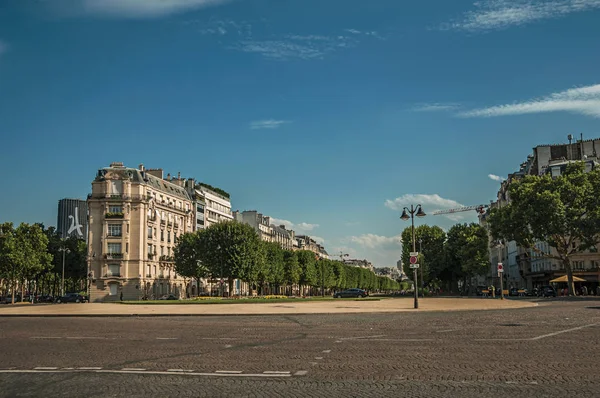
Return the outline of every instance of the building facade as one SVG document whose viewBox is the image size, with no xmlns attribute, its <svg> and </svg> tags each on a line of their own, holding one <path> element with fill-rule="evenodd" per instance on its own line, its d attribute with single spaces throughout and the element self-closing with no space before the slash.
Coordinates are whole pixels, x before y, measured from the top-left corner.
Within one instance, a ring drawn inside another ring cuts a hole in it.
<svg viewBox="0 0 600 398">
<path fill-rule="evenodd" d="M 145 169 L 141 164 L 138 169 L 125 167 L 122 163 L 117 162 L 99 170 L 92 184 L 92 192 L 88 197 L 89 220 L 88 243 L 89 269 L 91 274 L 90 301 L 95 302 L 125 300 L 138 300 L 144 298 L 157 298 L 164 294 L 185 295 L 185 280 L 174 272 L 173 253 L 177 237 L 184 233 L 193 231 L 195 222 L 192 200 L 185 189 L 163 178 L 163 169 Z"/>
<path fill-rule="evenodd" d="M 87 240 L 88 222 L 87 202 L 85 200 L 75 199 L 62 199 L 58 201 L 57 231 L 62 239 L 70 237 L 75 237 L 81 239 Z"/>
</svg>

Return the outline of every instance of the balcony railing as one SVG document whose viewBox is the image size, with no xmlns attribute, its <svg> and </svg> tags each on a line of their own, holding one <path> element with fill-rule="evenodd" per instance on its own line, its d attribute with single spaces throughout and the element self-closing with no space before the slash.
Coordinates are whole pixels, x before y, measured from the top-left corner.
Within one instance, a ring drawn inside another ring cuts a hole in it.
<svg viewBox="0 0 600 398">
<path fill-rule="evenodd" d="M 148 216 L 148 221 L 156 221 L 156 217 L 155 215 L 153 216 Z"/>
<path fill-rule="evenodd" d="M 129 200 L 140 201 L 147 201 L 151 199 L 151 195 L 138 195 L 116 194 L 107 194 L 101 193 L 103 194 L 88 194 L 87 197 L 89 199 L 110 200 L 119 201 Z"/>
<path fill-rule="evenodd" d="M 146 278 L 150 278 L 153 276 L 150 274 L 146 274 Z"/>
<path fill-rule="evenodd" d="M 110 271 L 105 274 L 105 277 L 121 277 L 120 272 L 110 272 Z"/>
<path fill-rule="evenodd" d="M 122 259 L 123 257 L 123 253 L 107 253 L 104 255 L 105 259 Z"/>
<path fill-rule="evenodd" d="M 153 260 L 156 255 L 156 254 L 149 253 L 148 256 L 148 260 Z"/>
<path fill-rule="evenodd" d="M 175 259 L 171 256 L 161 255 L 159 259 L 159 261 L 164 262 L 173 262 L 174 260 Z"/>
<path fill-rule="evenodd" d="M 124 213 L 122 212 L 109 212 L 105 213 L 105 218 L 108 219 L 120 219 L 124 218 Z"/>
<path fill-rule="evenodd" d="M 111 238 L 121 238 L 122 236 L 122 234 L 110 233 L 106 235 L 108 236 L 106 237 Z"/>
</svg>

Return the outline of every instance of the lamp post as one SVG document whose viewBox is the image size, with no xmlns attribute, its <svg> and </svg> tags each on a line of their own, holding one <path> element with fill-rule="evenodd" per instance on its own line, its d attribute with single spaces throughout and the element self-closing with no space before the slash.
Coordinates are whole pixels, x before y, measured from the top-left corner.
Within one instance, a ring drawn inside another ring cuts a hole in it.
<svg viewBox="0 0 600 398">
<path fill-rule="evenodd" d="M 422 263 L 420 267 L 421 273 L 421 284 L 422 290 L 421 297 L 425 298 L 424 297 L 424 284 L 423 269 L 423 265 Z M 422 240 L 423 239 L 419 238 L 419 254 L 422 255 Z"/>
<path fill-rule="evenodd" d="M 419 203 L 415 208 L 412 204 L 410 208 L 404 207 L 403 212 L 400 218 L 405 221 L 411 218 L 412 238 L 412 247 L 414 253 L 416 250 L 415 232 L 414 225 L 414 216 L 421 217 L 427 216 L 423 210 L 422 207 Z M 417 268 L 414 268 L 414 284 L 415 288 L 414 297 L 414 308 L 418 310 L 418 272 Z"/>
<path fill-rule="evenodd" d="M 498 271 L 498 275 L 500 280 L 500 299 L 504 301 L 503 286 L 503 272 Z M 502 262 L 503 242 L 504 241 L 500 240 L 497 245 L 499 252 L 498 258 L 498 262 L 501 263 Z"/>
<path fill-rule="evenodd" d="M 62 269 L 61 288 L 61 296 L 64 296 L 64 285 L 65 267 L 65 253 L 69 253 L 70 251 L 69 249 L 65 247 L 60 247 L 62 248 L 57 249 L 62 252 Z"/>
</svg>

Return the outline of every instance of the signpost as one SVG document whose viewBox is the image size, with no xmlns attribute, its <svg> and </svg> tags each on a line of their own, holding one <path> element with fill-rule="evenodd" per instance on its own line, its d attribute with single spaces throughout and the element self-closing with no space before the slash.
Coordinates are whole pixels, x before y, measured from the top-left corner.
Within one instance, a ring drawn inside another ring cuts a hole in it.
<svg viewBox="0 0 600 398">
<path fill-rule="evenodd" d="M 502 263 L 498 263 L 497 269 L 498 273 L 498 277 L 500 278 L 500 297 L 502 301 L 504 298 L 503 279 L 503 271 L 504 273 L 503 265 Z"/>
</svg>

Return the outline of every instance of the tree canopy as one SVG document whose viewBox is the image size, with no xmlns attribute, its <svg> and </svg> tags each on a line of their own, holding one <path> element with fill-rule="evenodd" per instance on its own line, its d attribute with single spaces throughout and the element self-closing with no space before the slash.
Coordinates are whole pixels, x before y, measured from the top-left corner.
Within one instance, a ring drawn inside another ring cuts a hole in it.
<svg viewBox="0 0 600 398">
<path fill-rule="evenodd" d="M 509 203 L 505 206 L 492 209 L 488 220 L 493 238 L 497 240 L 514 241 L 520 246 L 529 249 L 543 257 L 559 260 L 564 268 L 568 279 L 569 294 L 574 294 L 573 276 L 571 261 L 572 256 L 583 252 L 597 245 L 600 241 L 600 169 L 596 168 L 587 173 L 583 162 L 571 163 L 560 176 L 553 177 L 549 174 L 541 176 L 528 176 L 511 182 L 508 188 Z M 545 253 L 535 246 L 539 241 L 546 242 L 554 249 L 549 253 Z"/>
</svg>

